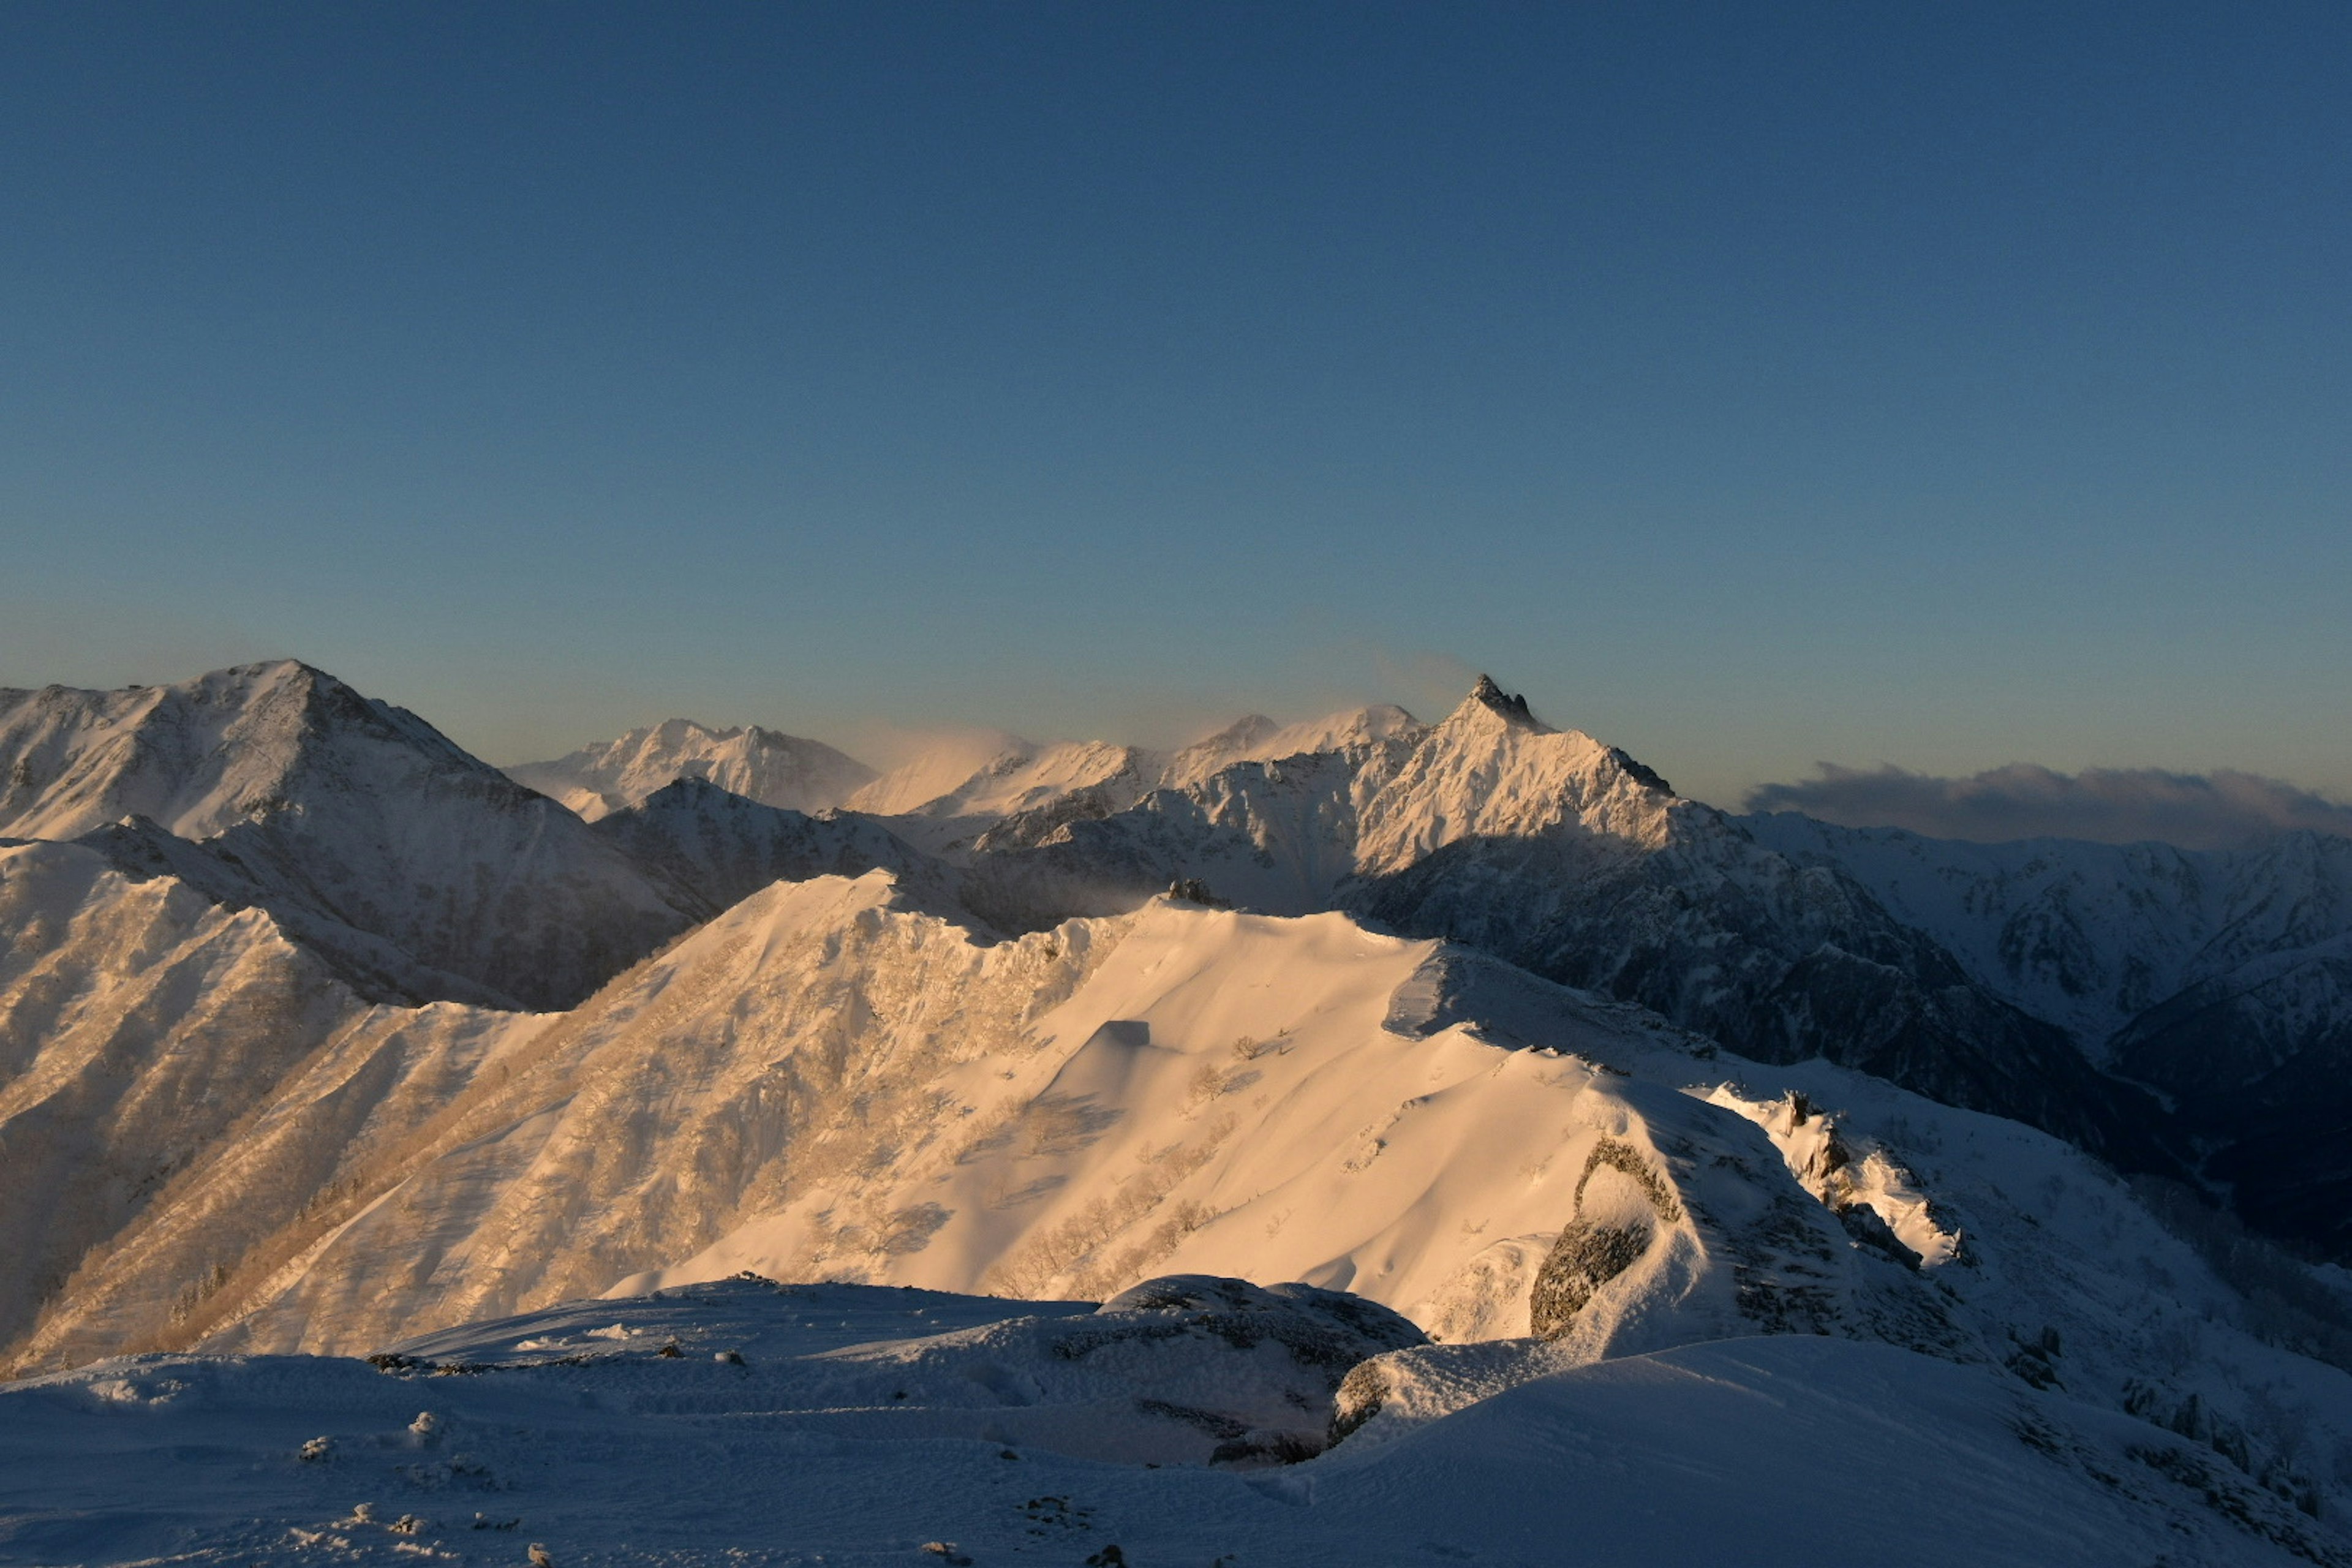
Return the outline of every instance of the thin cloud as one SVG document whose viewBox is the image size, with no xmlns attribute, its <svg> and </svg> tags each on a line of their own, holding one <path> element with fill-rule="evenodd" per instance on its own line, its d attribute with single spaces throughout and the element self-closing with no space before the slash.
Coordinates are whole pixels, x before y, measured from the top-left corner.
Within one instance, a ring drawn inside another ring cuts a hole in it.
<svg viewBox="0 0 2352 1568">
<path fill-rule="evenodd" d="M 2352 807 L 2282 781 L 2232 770 L 2200 774 L 2146 769 L 2095 769 L 2071 775 L 2033 764 L 2014 763 L 1964 778 L 1933 776 L 1888 766 L 1864 771 L 1822 763 L 1815 779 L 1759 786 L 1745 798 L 1749 812 L 1792 811 L 1848 826 L 1893 826 L 1932 837 L 1989 842 L 2056 837 L 2121 844 L 2152 840 L 2194 848 L 2235 847 L 2284 831 L 2304 829 L 2352 837 Z"/>
</svg>

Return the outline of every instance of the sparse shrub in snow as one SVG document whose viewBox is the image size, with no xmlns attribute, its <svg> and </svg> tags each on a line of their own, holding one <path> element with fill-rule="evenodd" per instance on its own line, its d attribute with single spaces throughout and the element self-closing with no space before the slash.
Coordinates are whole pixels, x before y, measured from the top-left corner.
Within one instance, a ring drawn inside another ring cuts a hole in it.
<svg viewBox="0 0 2352 1568">
<path fill-rule="evenodd" d="M 1223 1091 L 1225 1081 L 1224 1070 L 1213 1061 L 1204 1061 L 1195 1068 L 1188 1081 L 1188 1105 L 1196 1107 L 1214 1099 Z"/>
<path fill-rule="evenodd" d="M 306 1440 L 301 1446 L 298 1453 L 299 1459 L 304 1463 L 323 1463 L 331 1458 L 332 1443 L 330 1437 L 321 1436 Z"/>
</svg>

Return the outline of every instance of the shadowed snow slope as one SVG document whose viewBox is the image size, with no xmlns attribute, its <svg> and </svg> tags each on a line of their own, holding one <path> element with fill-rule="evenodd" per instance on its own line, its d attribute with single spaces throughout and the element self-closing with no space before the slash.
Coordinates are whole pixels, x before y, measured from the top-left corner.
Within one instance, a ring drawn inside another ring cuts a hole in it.
<svg viewBox="0 0 2352 1568">
<path fill-rule="evenodd" d="M 777 880 L 804 880 L 824 875 L 857 876 L 877 868 L 891 871 L 907 896 L 937 911 L 957 911 L 958 874 L 869 818 L 842 812 L 815 816 L 755 802 L 698 778 L 681 778 L 630 806 L 599 818 L 593 831 L 719 910 L 732 906 Z"/>
<path fill-rule="evenodd" d="M 707 910 L 683 891 L 662 886 L 567 811 L 467 754 L 411 713 L 364 697 L 323 672 L 290 661 L 226 669 L 176 685 L 100 692 L 58 688 L 0 691 L 0 835 L 51 840 L 84 837 L 142 872 L 184 858 L 177 872 L 229 901 L 265 904 L 331 959 L 342 957 L 346 931 L 355 951 L 387 943 L 414 963 L 390 988 L 430 995 L 435 973 L 462 977 L 472 995 L 536 1006 L 567 1005 Z M 385 974 L 378 952 L 361 951 L 361 973 Z"/>
<path fill-rule="evenodd" d="M 835 806 L 877 777 L 874 770 L 824 743 L 755 726 L 714 730 L 688 720 L 670 720 L 547 762 L 520 764 L 505 770 L 509 776 L 564 804 L 591 821 L 639 802 L 682 777 L 702 779 L 738 795 L 772 806 L 812 812 Z"/>
<path fill-rule="evenodd" d="M 2202 1443 L 2000 1374 L 1884 1347 L 1803 1336 L 1723 1341 L 1547 1374 L 1380 1443 L 1361 1432 L 1322 1457 L 1270 1470 L 1258 1417 L 1293 1426 L 1328 1400 L 1323 1367 L 1393 1331 L 1345 1297 L 1192 1279 L 1101 1310 L 845 1286 L 777 1287 L 748 1279 L 626 1301 L 583 1303 L 410 1345 L 381 1365 L 336 1359 L 146 1357 L 0 1388 L 0 1563 L 485 1562 L 897 1564 L 915 1563 L 1658 1564 L 2180 1564 L 2346 1563 L 2342 1538 L 2250 1482 Z"/>
<path fill-rule="evenodd" d="M 1784 814 L 1746 819 L 1752 834 L 1801 863 L 1833 866 L 1865 884 L 1897 917 L 1937 938 L 1987 988 L 2066 1026 L 2120 1072 L 2173 1095 L 2180 1124 L 2208 1146 L 2207 1173 L 2231 1185 L 2238 1211 L 2252 1223 L 2344 1257 L 2352 1247 L 2352 1157 L 2338 1152 L 2352 1117 L 2352 840 L 2307 832 L 2287 833 L 2252 849 L 2194 851 L 2157 844 L 2122 846 L 2058 840 L 1990 845 L 1927 839 L 1895 829 L 1846 829 Z"/>
</svg>

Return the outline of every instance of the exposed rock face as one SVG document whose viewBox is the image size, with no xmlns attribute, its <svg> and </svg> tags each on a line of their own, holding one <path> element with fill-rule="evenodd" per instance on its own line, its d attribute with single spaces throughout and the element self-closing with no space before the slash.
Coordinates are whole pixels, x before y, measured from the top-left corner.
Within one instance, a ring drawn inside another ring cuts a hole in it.
<svg viewBox="0 0 2352 1568">
<path fill-rule="evenodd" d="M 1537 1274 L 1530 1291 L 1530 1328 L 1535 1334 L 1550 1340 L 1566 1332 L 1600 1288 L 1624 1272 L 1652 1248 L 1659 1226 L 1684 1220 L 1683 1208 L 1665 1182 L 1653 1171 L 1639 1151 L 1614 1138 L 1596 1142 L 1575 1191 L 1575 1212 Z M 1602 1175 L 1601 1194 L 1591 1193 L 1595 1174 Z"/>
</svg>

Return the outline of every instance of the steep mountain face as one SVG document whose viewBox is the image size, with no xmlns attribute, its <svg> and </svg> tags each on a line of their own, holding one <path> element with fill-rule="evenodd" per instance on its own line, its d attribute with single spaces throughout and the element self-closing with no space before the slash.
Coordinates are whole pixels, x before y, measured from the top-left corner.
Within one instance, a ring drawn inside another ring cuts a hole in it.
<svg viewBox="0 0 2352 1568">
<path fill-rule="evenodd" d="M 670 720 L 550 761 L 507 768 L 508 776 L 562 803 L 590 822 L 638 803 L 682 777 L 705 780 L 734 795 L 772 806 L 813 813 L 834 807 L 878 777 L 873 769 L 826 744 L 756 726 L 715 730 L 688 720 Z"/>
<path fill-rule="evenodd" d="M 2352 840 L 2294 832 L 2251 849 L 2218 852 L 2051 840 L 1998 846 L 1933 840 L 1894 829 L 1851 830 L 1785 814 L 1745 819 L 1751 833 L 1801 863 L 1833 867 L 1869 886 L 1900 919 L 1934 935 L 1987 988 L 2074 1029 L 2084 1044 L 2119 1072 L 2171 1096 L 2178 1123 L 2210 1148 L 2205 1173 L 2231 1186 L 2240 1213 L 2266 1230 L 2352 1257 L 2352 1159 L 2335 1155 L 2352 1129 Z"/>
<path fill-rule="evenodd" d="M 70 1299 L 88 1318 L 114 1325 L 95 1349 L 115 1349 L 124 1328 L 148 1332 L 190 1304 L 250 1238 L 287 1222 L 330 1180 L 333 1163 L 387 1128 L 419 1121 L 502 1040 L 530 1032 L 537 1019 L 443 1004 L 416 1010 L 366 1005 L 257 908 L 233 911 L 167 875 L 132 880 L 79 845 L 23 842 L 0 848 L 0 1357 L 31 1328 L 37 1310 Z M 179 1250 L 152 1255 L 139 1228 L 158 1206 L 184 1203 Z M 305 1144 L 291 1152 L 255 1122 L 273 1104 L 308 1126 Z M 101 1279 L 134 1279 L 128 1297 Z"/>
<path fill-rule="evenodd" d="M 2101 1052 L 2126 1024 L 2192 985 L 2223 980 L 2241 965 L 2315 947 L 2352 931 L 2352 841 L 2297 831 L 2244 851 L 2196 851 L 2153 844 L 2120 846 L 2061 839 L 1997 844 L 1928 839 L 1900 829 L 1848 829 L 1787 813 L 1738 819 L 1754 838 L 1801 864 L 1832 866 L 1860 881 L 1898 918 L 1934 937 L 1982 984 L 2032 1013 L 2072 1029 L 2087 1048 Z"/>
<path fill-rule="evenodd" d="M 370 944 L 335 941 L 339 930 L 377 940 L 414 963 L 397 980 L 428 987 L 436 972 L 462 979 L 468 996 L 536 1007 L 565 1006 L 707 911 L 691 895 L 646 873 L 570 813 L 471 757 L 412 714 L 362 695 L 324 673 L 291 661 L 222 670 L 179 685 L 98 693 L 60 688 L 0 692 L 0 765 L 10 783 L 0 801 L 0 834 L 48 840 L 87 837 L 142 872 L 173 860 L 189 882 L 282 913 L 289 927 L 317 934 L 331 957 Z M 366 976 L 389 980 L 397 964 L 362 964 Z M 158 833 L 194 847 L 194 856 L 157 840 Z"/>
</svg>

